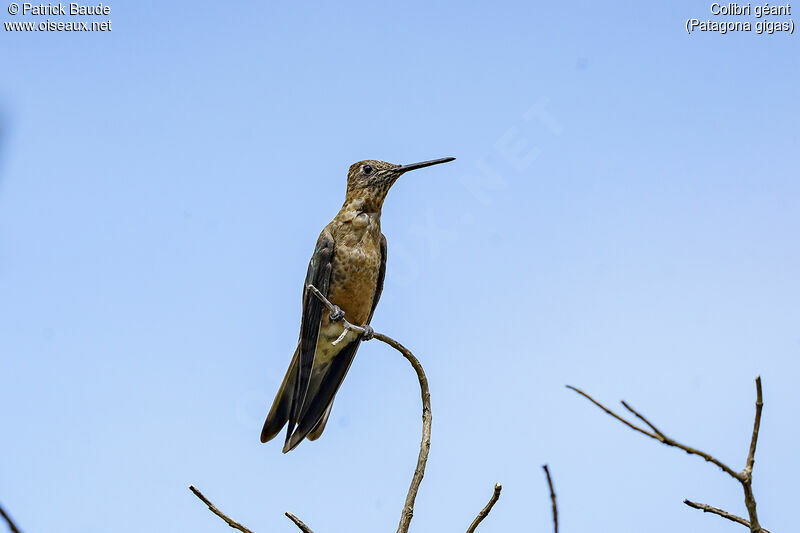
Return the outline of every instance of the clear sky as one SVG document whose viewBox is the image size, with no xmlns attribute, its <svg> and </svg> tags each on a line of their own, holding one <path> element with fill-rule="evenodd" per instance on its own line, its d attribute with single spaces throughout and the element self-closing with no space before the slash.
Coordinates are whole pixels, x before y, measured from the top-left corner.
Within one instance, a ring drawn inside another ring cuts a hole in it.
<svg viewBox="0 0 800 533">
<path fill-rule="evenodd" d="M 752 425 L 755 375 L 763 376 L 766 403 L 755 471 L 755 487 L 762 524 L 773 531 L 795 531 L 800 360 L 800 247 L 798 103 L 800 44 L 797 34 L 685 33 L 686 18 L 709 19 L 709 2 L 442 2 L 362 3 L 168 2 L 115 0 L 109 33 L 2 33 L 0 105 L 0 500 L 27 533 L 223 532 L 229 530 L 186 489 L 193 482 L 224 510 L 259 533 L 297 530 L 282 514 L 294 511 L 317 531 L 394 531 L 415 462 L 420 430 L 419 390 L 411 368 L 397 353 L 376 341 L 363 345 L 336 402 L 324 437 L 283 456 L 280 442 L 259 444 L 260 427 L 297 341 L 302 283 L 316 237 L 342 204 L 347 166 L 363 158 L 405 163 L 450 155 L 458 161 L 405 175 L 390 192 L 381 219 L 390 254 L 385 289 L 372 326 L 411 347 L 429 372 L 433 408 L 432 452 L 411 528 L 415 531 L 464 531 L 500 480 L 505 492 L 480 531 L 549 531 L 551 510 L 540 464 L 551 464 L 565 531 L 729 532 L 744 529 L 681 504 L 685 497 L 745 514 L 740 487 L 711 465 L 636 435 L 563 387 L 577 385 L 610 404 L 626 398 L 672 436 L 743 468 Z M 2 21 L 45 19 L 8 15 L 3 3 Z"/>
</svg>

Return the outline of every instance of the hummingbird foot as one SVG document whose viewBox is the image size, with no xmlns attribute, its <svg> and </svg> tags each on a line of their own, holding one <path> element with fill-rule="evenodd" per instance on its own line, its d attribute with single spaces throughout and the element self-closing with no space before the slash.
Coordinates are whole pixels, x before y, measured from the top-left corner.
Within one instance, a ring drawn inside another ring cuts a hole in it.
<svg viewBox="0 0 800 533">
<path fill-rule="evenodd" d="M 341 310 L 342 309 L 334 304 L 329 316 L 331 321 L 335 322 L 339 322 L 345 317 L 345 313 Z"/>
<path fill-rule="evenodd" d="M 361 340 L 364 341 L 368 341 L 373 339 L 375 334 L 374 330 L 370 325 L 366 324 L 363 327 L 364 331 L 361 336 Z"/>
</svg>

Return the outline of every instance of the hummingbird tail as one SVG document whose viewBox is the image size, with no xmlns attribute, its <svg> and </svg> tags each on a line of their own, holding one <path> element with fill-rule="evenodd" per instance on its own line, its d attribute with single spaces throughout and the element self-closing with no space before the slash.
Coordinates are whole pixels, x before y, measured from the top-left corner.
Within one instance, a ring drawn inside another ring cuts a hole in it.
<svg viewBox="0 0 800 533">
<path fill-rule="evenodd" d="M 268 442 L 277 435 L 288 421 L 294 390 L 294 384 L 296 380 L 297 370 L 297 366 L 299 358 L 299 347 L 293 357 L 283 381 L 273 403 L 262 430 L 260 439 L 262 443 Z"/>
<path fill-rule="evenodd" d="M 317 437 L 321 434 L 327 420 L 327 415 L 332 405 L 335 396 L 351 364 L 361 340 L 355 340 L 343 348 L 326 370 L 324 376 L 319 380 L 317 385 L 310 388 L 306 400 L 309 405 L 304 405 L 299 418 L 297 428 L 288 439 L 283 449 L 284 453 L 290 451 L 298 445 L 301 441 L 312 433 Z"/>
<path fill-rule="evenodd" d="M 317 440 L 321 435 L 325 428 L 327 422 L 330 415 L 333 403 L 331 402 L 320 420 L 309 433 L 306 438 L 311 441 Z"/>
</svg>

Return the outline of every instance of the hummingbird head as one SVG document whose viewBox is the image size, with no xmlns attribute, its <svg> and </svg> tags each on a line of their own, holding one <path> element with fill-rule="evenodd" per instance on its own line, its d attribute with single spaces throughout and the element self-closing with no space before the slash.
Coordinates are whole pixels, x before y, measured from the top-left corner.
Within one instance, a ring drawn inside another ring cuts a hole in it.
<svg viewBox="0 0 800 533">
<path fill-rule="evenodd" d="M 401 165 L 375 160 L 364 160 L 351 165 L 348 173 L 347 198 L 362 198 L 373 204 L 379 210 L 389 189 L 400 176 L 409 171 L 441 163 L 453 161 L 454 157 L 447 157 L 438 159 L 405 165 Z"/>
</svg>

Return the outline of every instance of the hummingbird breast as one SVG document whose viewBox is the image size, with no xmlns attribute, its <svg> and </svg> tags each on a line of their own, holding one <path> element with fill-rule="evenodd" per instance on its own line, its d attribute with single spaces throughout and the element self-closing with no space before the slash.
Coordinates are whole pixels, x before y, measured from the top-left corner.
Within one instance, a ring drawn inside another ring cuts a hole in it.
<svg viewBox="0 0 800 533">
<path fill-rule="evenodd" d="M 369 318 L 374 298 L 382 259 L 380 245 L 381 234 L 379 221 L 373 216 L 361 213 L 349 219 L 332 222 L 331 232 L 334 237 L 334 248 L 331 277 L 328 296 L 330 301 L 340 307 L 345 313 L 347 320 L 356 325 L 364 325 Z"/>
</svg>

